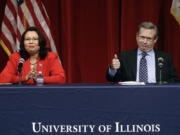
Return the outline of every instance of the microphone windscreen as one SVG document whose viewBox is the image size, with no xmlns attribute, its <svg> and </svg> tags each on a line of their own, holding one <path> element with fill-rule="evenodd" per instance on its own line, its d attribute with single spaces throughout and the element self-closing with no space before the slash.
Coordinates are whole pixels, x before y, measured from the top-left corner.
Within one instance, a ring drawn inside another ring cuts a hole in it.
<svg viewBox="0 0 180 135">
<path fill-rule="evenodd" d="M 158 62 L 163 62 L 164 60 L 164 58 L 163 57 L 159 57 L 158 60 Z"/>
<path fill-rule="evenodd" d="M 158 61 L 159 63 L 163 63 L 164 62 L 164 58 L 160 57 L 159 56 Z"/>
<path fill-rule="evenodd" d="M 25 59 L 24 58 L 20 58 L 19 60 L 20 61 L 18 62 L 23 64 L 25 61 Z"/>
<path fill-rule="evenodd" d="M 158 64 L 161 70 L 162 66 L 163 68 L 164 62 L 164 58 L 160 57 L 158 59 Z"/>
</svg>

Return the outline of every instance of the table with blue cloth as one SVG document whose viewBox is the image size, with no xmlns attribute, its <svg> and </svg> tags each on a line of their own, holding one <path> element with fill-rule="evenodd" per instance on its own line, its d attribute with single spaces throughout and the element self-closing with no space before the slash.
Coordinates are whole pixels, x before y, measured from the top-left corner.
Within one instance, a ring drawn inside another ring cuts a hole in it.
<svg viewBox="0 0 180 135">
<path fill-rule="evenodd" d="M 113 84 L 57 84 L 52 85 L 45 85 L 41 86 L 29 85 L 0 85 L 0 135 L 180 135 L 180 84 L 156 85 L 127 86 L 123 85 Z"/>
</svg>

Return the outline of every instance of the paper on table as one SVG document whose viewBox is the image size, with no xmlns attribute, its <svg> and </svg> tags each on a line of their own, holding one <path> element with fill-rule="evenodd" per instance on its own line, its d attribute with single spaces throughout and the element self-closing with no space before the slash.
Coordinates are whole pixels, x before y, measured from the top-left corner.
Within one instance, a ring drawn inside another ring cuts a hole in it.
<svg viewBox="0 0 180 135">
<path fill-rule="evenodd" d="M 8 85 L 13 83 L 0 83 L 0 85 Z"/>
<path fill-rule="evenodd" d="M 145 85 L 145 82 L 141 82 L 131 81 L 126 81 L 122 82 L 118 82 L 118 84 L 125 85 Z"/>
</svg>

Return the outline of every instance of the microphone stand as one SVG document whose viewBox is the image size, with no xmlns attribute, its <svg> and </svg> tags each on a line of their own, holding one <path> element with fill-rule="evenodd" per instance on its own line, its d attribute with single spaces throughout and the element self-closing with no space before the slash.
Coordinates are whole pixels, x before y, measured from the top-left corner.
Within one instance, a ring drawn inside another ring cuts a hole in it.
<svg viewBox="0 0 180 135">
<path fill-rule="evenodd" d="M 162 77 L 162 66 L 160 66 L 160 64 L 162 64 L 161 62 L 159 65 L 160 67 L 160 76 L 159 80 L 160 78 L 159 84 L 163 84 Z"/>
<path fill-rule="evenodd" d="M 160 73 L 159 77 L 159 81 L 158 84 L 160 85 L 168 83 L 162 80 L 162 73 L 163 63 L 160 63 L 158 64 L 160 69 L 159 73 Z"/>
<path fill-rule="evenodd" d="M 22 85 L 20 84 L 22 84 L 22 75 L 21 71 L 22 73 L 22 68 L 23 64 L 25 61 L 25 59 L 24 58 L 20 58 L 19 60 L 19 64 L 17 68 L 19 80 L 18 84 Z"/>
<path fill-rule="evenodd" d="M 21 85 L 22 85 L 22 73 L 20 72 L 18 72 L 19 81 L 18 84 Z"/>
</svg>

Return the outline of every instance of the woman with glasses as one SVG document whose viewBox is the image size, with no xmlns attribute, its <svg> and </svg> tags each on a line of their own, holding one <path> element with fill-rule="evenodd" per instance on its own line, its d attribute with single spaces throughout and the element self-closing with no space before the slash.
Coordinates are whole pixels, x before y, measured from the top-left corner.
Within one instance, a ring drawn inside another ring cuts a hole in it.
<svg viewBox="0 0 180 135">
<path fill-rule="evenodd" d="M 44 36 L 43 35 L 40 30 L 39 30 L 35 27 L 29 27 L 22 35 L 22 37 L 20 43 L 20 51 L 11 55 L 10 56 L 6 66 L 2 72 L 0 76 L 0 82 L 3 83 L 19 83 L 32 84 L 36 84 L 39 74 L 41 74 L 41 83 L 64 83 L 66 78 L 65 77 L 65 72 L 61 64 L 58 56 L 56 53 L 50 52 L 46 45 L 46 41 Z"/>
</svg>

